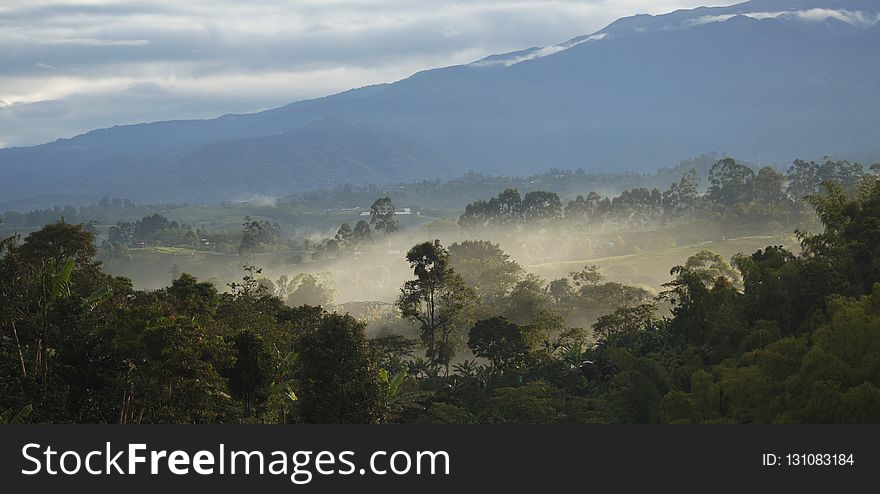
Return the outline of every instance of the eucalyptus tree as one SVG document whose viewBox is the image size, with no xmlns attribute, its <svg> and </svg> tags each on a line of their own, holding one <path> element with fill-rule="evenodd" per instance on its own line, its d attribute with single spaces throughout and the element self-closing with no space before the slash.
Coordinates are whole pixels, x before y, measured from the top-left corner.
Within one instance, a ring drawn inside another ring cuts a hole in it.
<svg viewBox="0 0 880 494">
<path fill-rule="evenodd" d="M 781 174 L 771 167 L 767 166 L 759 170 L 754 180 L 754 190 L 755 200 L 762 206 L 767 207 L 771 214 L 775 211 L 778 206 L 787 200 L 784 190 L 785 180 L 785 176 Z"/>
<path fill-rule="evenodd" d="M 562 207 L 560 199 L 556 193 L 543 191 L 533 191 L 526 194 L 522 202 L 522 209 L 525 221 L 529 221 L 548 222 L 562 217 Z"/>
<path fill-rule="evenodd" d="M 399 226 L 395 216 L 395 205 L 390 197 L 384 197 L 378 199 L 372 204 L 370 214 L 370 224 L 374 225 L 375 230 L 383 233 L 387 236 L 399 230 Z"/>
<path fill-rule="evenodd" d="M 346 250 L 353 246 L 354 240 L 354 232 L 351 226 L 347 223 L 343 223 L 338 230 L 335 236 L 335 239 L 339 246 L 342 250 Z"/>
<path fill-rule="evenodd" d="M 359 220 L 354 227 L 352 234 L 352 241 L 355 248 L 361 248 L 372 242 L 372 231 L 369 223 L 364 220 Z"/>
<path fill-rule="evenodd" d="M 731 206 L 749 201 L 752 197 L 755 174 L 751 168 L 738 162 L 734 159 L 729 157 L 720 160 L 711 168 L 709 176 L 710 185 L 709 192 L 709 198 L 715 202 L 724 206 Z"/>
</svg>

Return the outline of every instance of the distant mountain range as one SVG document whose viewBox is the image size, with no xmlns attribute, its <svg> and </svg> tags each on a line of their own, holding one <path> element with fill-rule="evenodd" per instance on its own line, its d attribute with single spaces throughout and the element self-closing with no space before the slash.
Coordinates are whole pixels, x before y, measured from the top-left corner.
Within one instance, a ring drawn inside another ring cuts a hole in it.
<svg viewBox="0 0 880 494">
<path fill-rule="evenodd" d="M 124 196 L 138 201 L 216 201 L 256 194 L 280 195 L 346 183 L 383 183 L 452 176 L 471 169 L 494 174 L 530 174 L 554 167 L 604 171 L 648 171 L 710 150 L 727 153 L 753 162 L 787 164 L 792 158 L 867 152 L 880 148 L 880 0 L 755 0 L 728 7 L 682 10 L 659 16 L 641 15 L 620 19 L 602 30 L 556 45 L 491 56 L 470 64 L 423 71 L 396 83 L 367 87 L 253 114 L 224 116 L 213 120 L 172 121 L 112 127 L 38 146 L 0 150 L 0 201 L 61 194 Z"/>
</svg>

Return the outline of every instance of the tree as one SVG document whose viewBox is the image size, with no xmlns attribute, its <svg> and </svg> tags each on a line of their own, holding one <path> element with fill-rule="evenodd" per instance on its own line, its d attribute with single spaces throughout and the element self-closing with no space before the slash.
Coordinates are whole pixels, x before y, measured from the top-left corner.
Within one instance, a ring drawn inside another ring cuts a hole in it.
<svg viewBox="0 0 880 494">
<path fill-rule="evenodd" d="M 748 202 L 752 195 L 754 173 L 750 167 L 741 164 L 732 158 L 722 158 L 711 168 L 709 176 L 710 185 L 709 192 L 709 198 L 713 201 L 727 207 Z"/>
<path fill-rule="evenodd" d="M 435 402 L 431 404 L 423 414 L 418 418 L 418 423 L 423 424 L 470 424 L 475 423 L 475 418 L 464 408 L 454 405 L 446 403 Z"/>
<path fill-rule="evenodd" d="M 354 246 L 354 239 L 355 235 L 353 230 L 349 224 L 345 223 L 344 222 L 338 230 L 335 236 L 335 239 L 340 249 L 344 250 L 348 250 Z"/>
<path fill-rule="evenodd" d="M 426 356 L 433 365 L 446 365 L 448 375 L 448 367 L 455 350 L 455 340 L 451 337 L 466 324 L 467 313 L 473 304 L 473 293 L 449 264 L 449 253 L 438 240 L 415 245 L 406 256 L 416 278 L 406 282 L 396 303 L 403 316 L 412 319 L 420 325 L 421 337 L 426 349 Z"/>
<path fill-rule="evenodd" d="M 493 216 L 495 216 L 501 224 L 509 224 L 519 222 L 523 216 L 523 201 L 517 189 L 514 188 L 505 190 L 497 196 L 497 200 L 493 202 L 497 209 Z"/>
<path fill-rule="evenodd" d="M 36 354 L 34 367 L 40 369 L 44 388 L 49 374 L 50 336 L 50 331 L 52 324 L 50 317 L 50 312 L 62 299 L 71 295 L 70 285 L 71 281 L 71 276 L 75 263 L 74 259 L 67 259 L 63 265 L 57 265 L 54 259 L 50 259 L 37 271 L 34 284 L 34 290 L 32 298 L 35 303 L 34 322 L 36 333 Z"/>
<path fill-rule="evenodd" d="M 801 160 L 795 160 L 790 168 L 786 171 L 786 178 L 787 182 L 786 191 L 791 198 L 796 201 L 800 201 L 807 196 L 816 193 L 820 185 L 820 180 L 818 176 L 818 165 L 814 162 L 808 162 Z"/>
<path fill-rule="evenodd" d="M 592 220 L 585 198 L 581 195 L 577 195 L 575 199 L 568 202 L 564 209 L 564 216 L 566 221 L 574 225 L 585 224 Z"/>
<path fill-rule="evenodd" d="M 880 209 L 880 182 L 876 182 L 862 191 L 857 197 L 850 196 L 843 186 L 834 182 L 825 182 L 826 194 L 809 196 L 807 201 L 816 211 L 825 228 L 824 232 L 812 235 L 799 232 L 803 249 L 807 255 L 832 263 L 836 270 L 852 284 L 849 294 L 854 295 L 869 293 L 875 283 L 880 282 Z"/>
<path fill-rule="evenodd" d="M 522 202 L 522 208 L 525 221 L 533 221 L 546 222 L 561 218 L 562 214 L 562 209 L 561 202 L 558 195 L 552 192 L 540 191 L 533 191 L 526 194 Z"/>
<path fill-rule="evenodd" d="M 359 220 L 354 227 L 352 239 L 356 249 L 362 248 L 366 245 L 372 242 L 372 232 L 369 223 L 364 220 Z"/>
<path fill-rule="evenodd" d="M 550 297 L 547 292 L 544 280 L 538 276 L 530 273 L 524 277 L 514 285 L 508 298 L 505 313 L 511 320 L 519 324 L 524 324 L 535 319 L 534 318 L 543 310 L 549 307 L 551 303 Z"/>
<path fill-rule="evenodd" d="M 18 303 L 10 309 L 18 314 L 33 329 L 34 357 L 33 369 L 39 373 L 45 391 L 49 374 L 49 359 L 59 349 L 50 346 L 54 330 L 66 322 L 57 316 L 56 311 L 66 299 L 71 297 L 83 299 L 91 296 L 92 292 L 76 293 L 73 288 L 77 281 L 85 282 L 88 277 L 101 278 L 92 260 L 96 253 L 92 234 L 84 231 L 82 225 L 72 225 L 62 221 L 45 227 L 28 235 L 20 247 L 14 239 L 5 241 L 0 250 L 8 250 L 7 260 L 12 264 L 9 282 L 16 284 L 7 288 L 19 291 Z M 93 288 L 84 283 L 83 289 Z M 17 343 L 20 353 L 21 344 Z"/>
<path fill-rule="evenodd" d="M 484 200 L 478 200 L 474 202 L 467 204 L 464 213 L 459 217 L 458 224 L 463 230 L 470 230 L 476 234 L 483 228 L 489 225 L 497 211 L 495 211 L 490 203 Z"/>
<path fill-rule="evenodd" d="M 460 274 L 467 286 L 473 289 L 482 300 L 489 304 L 497 304 L 502 298 L 508 294 L 516 282 L 520 279 L 524 272 L 523 268 L 506 253 L 498 245 L 488 241 L 468 241 L 451 244 L 449 248 L 450 262 L 456 273 Z"/>
<path fill-rule="evenodd" d="M 601 316 L 593 326 L 594 333 L 601 345 L 631 347 L 638 344 L 638 340 L 642 333 L 647 333 L 654 329 L 656 305 L 650 304 L 642 304 L 632 307 L 620 307 L 611 313 Z"/>
<path fill-rule="evenodd" d="M 371 215 L 370 224 L 374 225 L 375 230 L 383 233 L 386 237 L 391 234 L 398 231 L 399 227 L 395 215 L 395 206 L 390 197 L 384 197 L 376 200 L 371 207 Z"/>
<path fill-rule="evenodd" d="M 770 166 L 760 169 L 754 180 L 754 190 L 755 200 L 760 204 L 767 207 L 772 215 L 775 209 L 787 199 L 784 190 L 785 177 Z"/>
<path fill-rule="evenodd" d="M 686 213 L 690 219 L 694 219 L 695 212 L 700 196 L 698 188 L 699 184 L 699 175 L 696 169 L 692 168 L 682 175 L 679 182 L 671 184 L 670 188 L 662 194 L 663 209 L 675 218 L 680 217 Z"/>
<path fill-rule="evenodd" d="M 134 237 L 138 239 L 149 239 L 162 230 L 166 230 L 172 227 L 172 223 L 165 217 L 155 212 L 153 215 L 145 217 L 134 224 Z M 179 225 L 174 223 L 175 227 Z"/>
<path fill-rule="evenodd" d="M 533 381 L 519 387 L 508 387 L 495 390 L 488 402 L 483 420 L 489 423 L 511 423 L 544 424 L 563 422 L 565 417 L 563 409 L 563 391 L 543 381 Z"/>
<path fill-rule="evenodd" d="M 605 278 L 601 273 L 597 265 L 584 266 L 585 267 L 579 271 L 570 273 L 569 275 L 578 289 L 582 289 L 585 287 L 591 287 L 596 286 L 606 280 Z"/>
<path fill-rule="evenodd" d="M 215 313 L 219 304 L 219 296 L 216 288 L 213 284 L 206 282 L 199 282 L 194 276 L 184 273 L 172 282 L 171 286 L 166 288 L 166 292 L 170 295 L 179 314 L 206 319 Z"/>
<path fill-rule="evenodd" d="M 380 377 L 380 370 L 372 355 L 364 330 L 364 325 L 348 315 L 330 314 L 324 313 L 319 320 L 302 328 L 302 334 L 296 339 L 297 357 L 294 374 L 299 415 L 304 422 L 313 423 L 379 423 L 385 420 L 388 412 L 388 386 Z"/>
<path fill-rule="evenodd" d="M 743 284 L 743 315 L 748 323 L 754 324 L 761 320 L 770 321 L 787 334 L 791 334 L 802 318 L 808 316 L 803 311 L 810 311 L 806 307 L 813 306 L 814 296 L 824 300 L 827 290 L 833 287 L 833 280 L 827 278 L 821 283 L 826 289 L 813 292 L 813 297 L 803 296 L 795 293 L 803 288 L 810 288 L 801 276 L 802 262 L 792 253 L 780 246 L 771 246 L 747 256 L 740 255 L 734 256 L 734 263 L 738 271 L 742 274 Z M 801 311 L 796 306 L 802 306 Z"/>
<path fill-rule="evenodd" d="M 590 224 L 598 222 L 603 219 L 603 197 L 595 192 L 591 192 L 585 197 L 578 195 L 573 201 L 569 201 L 564 211 L 564 216 L 567 221 L 576 225 Z"/>
<path fill-rule="evenodd" d="M 862 164 L 845 161 L 836 161 L 826 160 L 823 164 L 818 166 L 816 170 L 816 178 L 819 184 L 823 184 L 827 182 L 834 182 L 840 184 L 850 195 L 854 195 L 864 175 L 864 170 Z"/>
<path fill-rule="evenodd" d="M 255 253 L 265 248 L 278 242 L 280 235 L 280 226 L 268 220 L 259 220 L 246 216 L 242 225 L 241 241 L 239 247 L 239 254 L 243 256 Z"/>
<path fill-rule="evenodd" d="M 521 327 L 522 332 L 526 341 L 531 358 L 547 362 L 558 356 L 558 352 L 566 348 L 580 347 L 586 343 L 586 332 L 580 328 L 570 327 L 561 316 L 550 310 L 541 310 L 531 322 Z"/>
<path fill-rule="evenodd" d="M 683 174 L 678 185 L 678 206 L 680 210 L 689 212 L 692 217 L 700 196 L 698 188 L 700 180 L 699 175 L 696 169 L 692 168 Z"/>
<path fill-rule="evenodd" d="M 265 347 L 262 337 L 250 329 L 237 334 L 233 342 L 233 347 L 236 356 L 235 363 L 230 371 L 229 382 L 229 387 L 233 397 L 244 402 L 246 414 L 250 416 L 255 412 L 257 408 L 264 404 L 269 396 L 269 389 L 273 376 L 273 364 L 271 355 Z"/>
<path fill-rule="evenodd" d="M 663 211 L 663 196 L 657 189 L 636 188 L 631 190 L 626 190 L 612 200 L 611 207 L 624 225 L 632 229 L 642 230 L 651 227 L 659 218 Z"/>
<path fill-rule="evenodd" d="M 218 421 L 228 399 L 226 382 L 217 370 L 230 364 L 231 353 L 227 344 L 223 339 L 195 321 L 182 318 L 161 318 L 145 328 L 138 353 L 139 361 L 126 378 L 132 383 L 130 388 L 125 388 L 125 396 L 120 411 L 120 422 L 185 423 L 205 423 Z"/>
<path fill-rule="evenodd" d="M 748 332 L 748 328 L 738 313 L 738 292 L 731 282 L 721 275 L 712 281 L 711 274 L 683 266 L 677 266 L 670 271 L 677 279 L 664 285 L 669 290 L 660 295 L 672 304 L 672 313 L 675 317 L 669 323 L 670 334 L 681 343 L 697 346 L 705 345 L 707 353 L 706 358 L 716 361 L 732 355 Z"/>
<path fill-rule="evenodd" d="M 600 272 L 596 265 L 586 266 L 580 271 L 570 273 L 571 281 L 569 285 L 572 291 L 572 299 L 567 303 L 572 307 L 571 311 L 578 313 L 586 324 L 598 317 L 609 313 L 620 307 L 639 305 L 645 303 L 651 299 L 651 294 L 643 288 L 630 286 L 615 282 L 608 282 Z"/>
<path fill-rule="evenodd" d="M 727 262 L 721 255 L 709 250 L 702 250 L 693 255 L 688 258 L 683 266 L 683 269 L 694 274 L 704 281 L 704 284 L 711 287 L 718 282 L 719 278 L 724 278 L 730 283 L 737 285 L 742 281 L 740 273 Z"/>
<path fill-rule="evenodd" d="M 286 301 L 289 306 L 295 307 L 303 305 L 314 306 L 326 306 L 333 302 L 334 290 L 327 279 L 320 279 L 314 275 L 303 273 L 298 275 L 290 281 L 287 287 L 287 297 Z"/>
<path fill-rule="evenodd" d="M 62 267 L 70 258 L 81 264 L 89 263 L 96 254 L 93 235 L 85 231 L 82 225 L 72 225 L 64 221 L 44 226 L 43 228 L 28 235 L 21 247 L 20 255 L 24 261 L 34 266 L 49 262 L 53 263 L 57 267 Z"/>
<path fill-rule="evenodd" d="M 495 317 L 478 321 L 470 330 L 467 344 L 476 356 L 487 358 L 497 369 L 502 370 L 516 368 L 526 364 L 528 357 L 529 349 L 526 339 L 518 326 L 501 317 Z"/>
</svg>

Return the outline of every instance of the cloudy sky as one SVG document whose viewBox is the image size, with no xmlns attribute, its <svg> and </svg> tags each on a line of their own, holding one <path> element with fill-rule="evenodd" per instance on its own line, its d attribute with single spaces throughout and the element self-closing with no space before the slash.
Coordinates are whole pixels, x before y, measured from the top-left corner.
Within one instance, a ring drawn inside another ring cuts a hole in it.
<svg viewBox="0 0 880 494">
<path fill-rule="evenodd" d="M 36 144 L 111 125 L 180 118 L 201 118 L 259 110 L 364 85 L 401 79 L 421 69 L 470 62 L 490 54 L 558 43 L 578 35 L 594 32 L 617 18 L 638 13 L 661 13 L 679 8 L 736 3 L 714 0 L 476 0 L 457 2 L 446 0 L 153 0 L 1 0 L 0 5 L 0 147 Z"/>
</svg>

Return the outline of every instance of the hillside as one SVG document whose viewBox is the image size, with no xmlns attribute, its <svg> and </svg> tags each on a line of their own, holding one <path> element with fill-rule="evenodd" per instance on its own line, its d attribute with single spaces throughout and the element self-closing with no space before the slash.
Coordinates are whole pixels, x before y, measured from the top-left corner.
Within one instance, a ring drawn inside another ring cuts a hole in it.
<svg viewBox="0 0 880 494">
<path fill-rule="evenodd" d="M 468 65 L 429 70 L 392 84 L 373 86 L 249 115 L 228 115 L 212 120 L 177 121 L 114 127 L 34 147 L 0 150 L 0 166 L 6 179 L 0 183 L 0 194 L 6 201 L 53 194 L 103 195 L 112 190 L 140 201 L 163 200 L 215 201 L 256 194 L 286 194 L 347 183 L 379 183 L 453 176 L 470 169 L 488 173 L 526 175 L 554 167 L 603 171 L 647 171 L 713 150 L 753 162 L 783 165 L 793 156 L 808 158 L 873 151 L 880 137 L 880 68 L 875 59 L 880 49 L 877 2 L 854 0 L 763 0 L 720 8 L 701 8 L 656 16 L 641 15 L 619 20 L 600 31 L 559 45 L 493 56 Z"/>
</svg>

